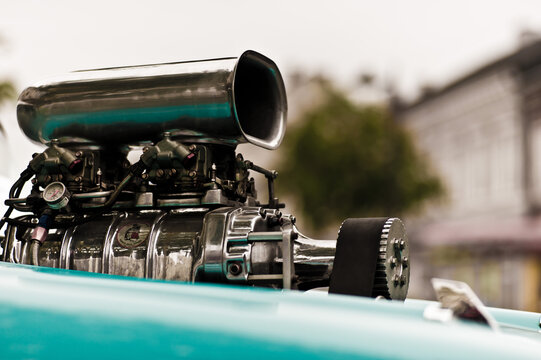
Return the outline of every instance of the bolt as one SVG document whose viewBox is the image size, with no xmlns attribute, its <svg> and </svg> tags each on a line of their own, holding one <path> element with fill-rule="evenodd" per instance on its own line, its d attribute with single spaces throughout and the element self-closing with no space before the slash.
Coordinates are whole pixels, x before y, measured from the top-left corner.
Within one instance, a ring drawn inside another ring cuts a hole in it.
<svg viewBox="0 0 541 360">
<path fill-rule="evenodd" d="M 195 178 L 197 174 L 195 171 L 190 171 L 189 176 L 193 178 Z"/>
<path fill-rule="evenodd" d="M 149 151 L 149 147 L 147 146 L 142 149 L 143 153 L 145 153 Z"/>
<path fill-rule="evenodd" d="M 394 237 L 391 241 L 391 245 L 392 245 L 394 249 L 399 249 L 399 240 L 398 240 L 395 238 Z"/>
<path fill-rule="evenodd" d="M 82 177 L 78 176 L 74 178 L 75 182 L 80 183 L 82 181 Z"/>
<path fill-rule="evenodd" d="M 194 144 L 191 144 L 188 149 L 192 152 L 195 151 L 196 147 Z"/>
<path fill-rule="evenodd" d="M 292 224 L 295 224 L 296 222 L 296 217 L 292 215 L 290 215 L 290 220 Z"/>
<path fill-rule="evenodd" d="M 397 274 L 395 274 L 392 279 L 393 282 L 395 287 L 397 286 L 400 280 L 400 276 Z"/>
<path fill-rule="evenodd" d="M 176 175 L 177 174 L 177 170 L 173 168 L 172 170 L 171 168 L 171 173 L 172 175 Z"/>
<path fill-rule="evenodd" d="M 228 265 L 228 270 L 230 274 L 234 276 L 237 276 L 242 272 L 242 268 L 240 264 L 235 262 L 233 262 Z"/>
<path fill-rule="evenodd" d="M 57 139 L 53 139 L 50 141 L 51 145 L 57 145 L 59 142 L 59 140 Z"/>
<path fill-rule="evenodd" d="M 162 169 L 158 169 L 156 172 L 156 176 L 159 177 L 163 177 L 164 175 L 164 170 Z"/>
<path fill-rule="evenodd" d="M 401 275 L 400 278 L 400 285 L 402 286 L 406 284 L 406 277 L 405 275 Z"/>
<path fill-rule="evenodd" d="M 162 136 L 165 138 L 169 138 L 171 136 L 171 132 L 163 132 Z"/>
<path fill-rule="evenodd" d="M 396 257 L 391 257 L 390 262 L 391 268 L 393 268 L 397 266 L 398 260 Z"/>
<path fill-rule="evenodd" d="M 275 212 L 275 216 L 278 218 L 281 218 L 282 217 L 282 213 L 278 210 Z"/>
<path fill-rule="evenodd" d="M 265 219 L 267 214 L 267 210 L 263 208 L 262 207 L 259 211 L 260 216 L 264 219 Z"/>
<path fill-rule="evenodd" d="M 405 248 L 405 242 L 404 240 L 400 240 L 399 245 L 401 250 Z"/>
<path fill-rule="evenodd" d="M 141 175 L 142 179 L 146 180 L 147 179 L 148 179 L 149 176 L 148 173 L 144 173 Z"/>
<path fill-rule="evenodd" d="M 404 257 L 402 261 L 402 264 L 404 268 L 408 267 L 409 263 L 409 261 L 408 257 Z"/>
<path fill-rule="evenodd" d="M 77 151 L 75 154 L 76 157 L 81 157 L 82 156 L 82 152 L 81 151 Z"/>
<path fill-rule="evenodd" d="M 31 183 L 35 185 L 37 182 L 37 178 L 33 178 L 31 181 Z"/>
</svg>

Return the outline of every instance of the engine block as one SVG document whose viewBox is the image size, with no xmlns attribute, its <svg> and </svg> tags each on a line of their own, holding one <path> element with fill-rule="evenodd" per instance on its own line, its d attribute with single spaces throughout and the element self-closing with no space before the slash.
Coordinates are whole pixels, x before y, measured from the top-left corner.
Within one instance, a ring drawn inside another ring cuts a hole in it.
<svg viewBox="0 0 541 360">
<path fill-rule="evenodd" d="M 25 89 L 19 99 L 17 112 L 20 127 L 29 138 L 48 146 L 43 152 L 35 155 L 12 188 L 6 203 L 9 207 L 0 224 L 8 223 L 2 243 L 2 261 L 126 276 L 193 282 L 215 282 L 307 290 L 318 287 L 329 287 L 329 292 L 400 299 L 405 298 L 409 280 L 409 246 L 402 221 L 393 218 L 349 219 L 342 226 L 337 240 L 315 240 L 303 235 L 296 226 L 294 216 L 280 212 L 284 206 L 275 195 L 273 186 L 278 172 L 257 166 L 235 151 L 236 145 L 245 142 L 270 149 L 278 147 L 284 135 L 287 104 L 283 81 L 276 65 L 269 58 L 249 50 L 240 57 L 76 72 L 61 81 L 44 83 Z M 259 202 L 250 172 L 262 173 L 267 180 L 269 192 L 267 203 Z M 27 181 L 33 183 L 28 196 L 19 197 Z M 14 209 L 27 214 L 16 218 L 9 217 Z"/>
</svg>

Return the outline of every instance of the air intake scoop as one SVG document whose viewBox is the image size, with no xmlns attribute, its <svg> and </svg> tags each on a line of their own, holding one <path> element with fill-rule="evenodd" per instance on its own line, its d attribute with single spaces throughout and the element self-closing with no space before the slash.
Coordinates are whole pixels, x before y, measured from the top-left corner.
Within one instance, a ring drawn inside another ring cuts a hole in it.
<svg viewBox="0 0 541 360">
<path fill-rule="evenodd" d="M 269 149 L 274 149 L 279 146 L 285 133 L 287 110 L 287 103 L 284 83 L 276 64 L 265 56 L 253 51 L 246 51 L 238 58 L 227 58 L 79 71 L 70 74 L 61 79 L 42 83 L 25 89 L 19 97 L 17 112 L 19 125 L 28 138 L 36 142 L 49 143 L 52 139 L 72 143 L 94 143 L 104 145 L 133 145 L 158 139 L 164 131 L 171 132 L 173 136 L 196 142 L 232 145 L 247 142 Z"/>
</svg>

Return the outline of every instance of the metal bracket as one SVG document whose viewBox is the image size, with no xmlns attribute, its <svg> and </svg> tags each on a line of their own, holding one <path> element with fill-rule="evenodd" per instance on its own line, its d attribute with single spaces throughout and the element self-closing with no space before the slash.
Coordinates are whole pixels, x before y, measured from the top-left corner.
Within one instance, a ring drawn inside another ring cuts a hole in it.
<svg viewBox="0 0 541 360">
<path fill-rule="evenodd" d="M 284 204 L 280 204 L 279 199 L 275 197 L 274 190 L 274 180 L 278 177 L 278 172 L 274 170 L 268 170 L 254 164 L 251 161 L 245 160 L 244 163 L 247 169 L 250 169 L 262 174 L 266 177 L 268 184 L 268 194 L 269 198 L 268 205 L 269 208 L 279 209 L 280 208 L 284 208 L 285 206 Z"/>
<path fill-rule="evenodd" d="M 282 242 L 283 274 L 283 289 L 291 289 L 292 282 L 292 278 L 294 273 L 293 252 L 293 230 L 292 226 L 289 226 L 283 230 L 282 235 Z"/>
</svg>

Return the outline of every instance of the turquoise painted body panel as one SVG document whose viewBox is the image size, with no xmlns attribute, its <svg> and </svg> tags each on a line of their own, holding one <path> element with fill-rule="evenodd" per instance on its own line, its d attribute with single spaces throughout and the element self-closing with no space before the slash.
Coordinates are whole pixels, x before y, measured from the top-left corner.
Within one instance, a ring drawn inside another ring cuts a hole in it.
<svg viewBox="0 0 541 360">
<path fill-rule="evenodd" d="M 443 323 L 424 320 L 422 314 L 429 302 L 418 301 L 394 302 L 335 295 L 213 285 L 191 284 L 127 278 L 64 270 L 0 263 L 0 359 L 23 358 L 51 359 L 56 358 L 152 358 L 237 359 L 248 358 L 340 359 L 351 358 L 406 359 L 488 358 L 495 359 L 538 359 L 541 355 L 541 337 L 538 333 L 539 314 L 490 309 L 497 320 L 505 324 L 500 332 L 494 332 L 486 327 L 459 321 Z"/>
</svg>

